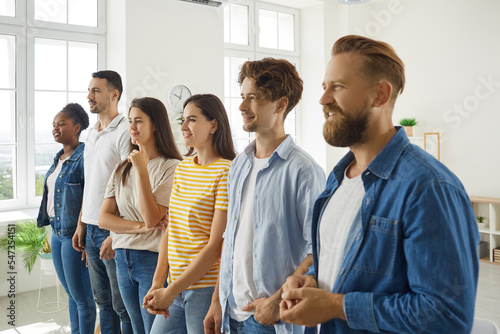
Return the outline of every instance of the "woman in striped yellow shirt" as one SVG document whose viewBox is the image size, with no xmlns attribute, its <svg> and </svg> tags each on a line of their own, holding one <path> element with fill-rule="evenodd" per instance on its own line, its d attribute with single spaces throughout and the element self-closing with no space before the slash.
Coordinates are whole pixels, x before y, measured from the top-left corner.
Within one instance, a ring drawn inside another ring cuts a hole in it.
<svg viewBox="0 0 500 334">
<path fill-rule="evenodd" d="M 222 235 L 225 229 L 227 214 L 227 176 L 231 162 L 235 155 L 228 118 L 222 103 L 216 96 L 209 94 L 191 96 L 184 104 L 182 132 L 186 146 L 190 147 L 186 159 L 180 162 L 175 171 L 173 187 L 170 200 L 168 232 L 163 237 L 157 266 L 151 289 L 144 299 L 144 308 L 157 315 L 150 333 L 204 333 L 203 320 L 211 303 L 211 299 L 217 280 L 222 243 Z M 163 287 L 168 273 L 168 288 Z"/>
</svg>

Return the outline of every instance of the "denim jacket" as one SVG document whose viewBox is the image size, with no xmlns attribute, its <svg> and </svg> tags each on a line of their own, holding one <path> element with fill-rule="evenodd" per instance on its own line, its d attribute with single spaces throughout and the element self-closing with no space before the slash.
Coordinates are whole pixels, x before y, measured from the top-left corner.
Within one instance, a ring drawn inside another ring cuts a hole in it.
<svg viewBox="0 0 500 334">
<path fill-rule="evenodd" d="M 277 291 L 311 251 L 311 220 L 314 201 L 321 192 L 325 184 L 325 173 L 312 157 L 295 144 L 291 136 L 288 136 L 273 153 L 264 168 L 258 172 L 255 187 L 253 209 L 253 226 L 254 230 L 253 247 L 254 258 L 253 277 L 259 297 L 269 297 Z M 224 331 L 229 332 L 229 298 L 232 298 L 233 280 L 233 244 L 235 240 L 240 213 L 244 185 L 252 166 L 256 147 L 255 141 L 233 160 L 228 177 L 228 218 L 220 267 L 219 290 L 223 319 L 222 323 Z M 295 326 L 280 321 L 274 326 L 277 333 L 303 333 L 303 327 Z"/>
<path fill-rule="evenodd" d="M 479 267 L 477 249 L 479 235 L 469 197 L 457 177 L 442 164 L 418 147 L 411 144 L 401 128 L 363 173 L 362 177 L 366 193 L 359 212 L 352 225 L 346 244 L 339 273 L 332 292 L 344 294 L 343 308 L 348 322 L 336 318 L 321 325 L 321 333 L 469 333 L 472 327 Z M 326 188 L 315 203 L 312 226 L 314 266 L 310 273 L 314 273 L 317 280 L 319 252 L 319 223 L 326 204 L 341 182 L 345 170 L 355 157 L 350 151 L 333 170 L 328 179 Z"/>
<path fill-rule="evenodd" d="M 83 153 L 85 144 L 81 142 L 70 157 L 65 161 L 55 185 L 54 198 L 54 203 L 55 215 L 53 225 L 54 233 L 63 236 L 68 236 L 73 234 L 76 229 L 81 208 L 82 202 L 84 183 L 84 160 Z M 42 227 L 50 224 L 47 212 L 47 188 L 46 183 L 47 179 L 55 169 L 60 157 L 63 153 L 63 149 L 55 155 L 54 162 L 48 171 L 45 177 L 42 199 L 37 220 L 37 226 Z"/>
</svg>

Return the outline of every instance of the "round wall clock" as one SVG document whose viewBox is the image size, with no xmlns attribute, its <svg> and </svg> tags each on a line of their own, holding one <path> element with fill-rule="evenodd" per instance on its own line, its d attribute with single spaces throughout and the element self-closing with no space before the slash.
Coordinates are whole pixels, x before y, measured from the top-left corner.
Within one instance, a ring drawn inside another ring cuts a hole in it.
<svg viewBox="0 0 500 334">
<path fill-rule="evenodd" d="M 172 87 L 168 92 L 167 96 L 167 100 L 169 105 L 174 111 L 178 111 L 179 112 L 183 110 L 183 106 L 185 101 L 192 95 L 191 91 L 184 85 L 179 84 Z"/>
</svg>

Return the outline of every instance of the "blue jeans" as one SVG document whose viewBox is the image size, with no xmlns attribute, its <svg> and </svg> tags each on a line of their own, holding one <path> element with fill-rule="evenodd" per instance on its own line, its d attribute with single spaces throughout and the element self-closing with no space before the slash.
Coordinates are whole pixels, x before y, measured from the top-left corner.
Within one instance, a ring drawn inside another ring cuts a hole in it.
<svg viewBox="0 0 500 334">
<path fill-rule="evenodd" d="M 162 314 L 156 316 L 151 332 L 153 334 L 177 334 L 181 333 L 198 334 L 204 334 L 204 330 L 203 321 L 207 313 L 211 303 L 211 299 L 214 291 L 214 287 L 210 287 L 206 288 L 185 290 L 177 297 L 169 308 L 169 316 L 165 319 Z"/>
<path fill-rule="evenodd" d="M 122 300 L 119 289 L 116 274 L 116 267 L 114 259 L 108 260 L 101 260 L 99 255 L 102 243 L 109 235 L 109 231 L 101 229 L 96 225 L 87 224 L 86 239 L 86 250 L 90 279 L 95 300 L 99 308 L 99 314 L 101 330 L 101 334 L 120 334 L 122 330 L 124 334 L 132 334 L 133 332 L 130 319 L 128 315 Z M 122 327 L 120 328 L 120 321 Z"/>
<path fill-rule="evenodd" d="M 269 334 L 276 333 L 275 330 L 274 325 L 265 325 L 260 323 L 256 321 L 252 314 L 247 320 L 240 322 L 230 318 L 230 332 L 240 334 Z"/>
<path fill-rule="evenodd" d="M 71 329 L 71 333 L 76 334 L 94 334 L 96 315 L 96 308 L 92 292 L 88 270 L 84 261 L 81 260 L 82 253 L 75 250 L 72 245 L 72 235 L 64 237 L 60 235 L 60 230 L 53 229 L 51 241 L 52 257 L 54 266 L 59 279 L 68 296 L 68 300 Z"/>
<path fill-rule="evenodd" d="M 122 298 L 128 313 L 131 319 L 134 334 L 149 334 L 156 315 L 151 314 L 142 308 L 143 299 L 151 287 L 158 259 L 158 253 L 145 250 L 121 249 L 115 249 L 115 259 L 118 283 Z"/>
</svg>

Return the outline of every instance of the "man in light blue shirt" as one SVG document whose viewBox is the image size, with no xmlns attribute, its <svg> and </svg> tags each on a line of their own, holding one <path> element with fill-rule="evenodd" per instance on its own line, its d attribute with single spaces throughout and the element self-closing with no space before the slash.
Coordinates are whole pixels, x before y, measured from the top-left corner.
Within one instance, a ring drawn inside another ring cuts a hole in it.
<svg viewBox="0 0 500 334">
<path fill-rule="evenodd" d="M 311 252 L 311 231 L 312 205 L 325 185 L 325 174 L 313 158 L 295 144 L 291 136 L 285 134 L 284 121 L 287 114 L 297 105 L 302 93 L 302 82 L 294 66 L 287 61 L 267 58 L 259 61 L 250 61 L 243 64 L 239 77 L 242 100 L 240 107 L 245 131 L 254 132 L 256 138 L 232 163 L 228 178 L 228 218 L 221 261 L 218 286 L 214 294 L 212 304 L 204 323 L 206 332 L 220 333 L 221 327 L 223 331 L 234 333 L 301 333 L 304 328 L 283 323 L 279 318 L 279 305 L 281 298 L 281 286 L 289 275 L 296 273 L 305 273 L 312 263 Z"/>
<path fill-rule="evenodd" d="M 320 102 L 324 106 L 325 122 L 323 133 L 326 141 L 333 146 L 350 148 L 350 152 L 336 165 L 328 179 L 326 188 L 315 203 L 312 223 L 313 253 L 314 264 L 307 276 L 290 276 L 284 286 L 280 313 L 283 320 L 290 323 L 311 326 L 320 325 L 320 333 L 470 333 L 472 327 L 479 266 L 477 250 L 479 235 L 469 197 L 457 177 L 440 162 L 417 146 L 411 144 L 403 129 L 392 125 L 393 111 L 397 96 L 405 88 L 404 64 L 389 44 L 358 36 L 345 36 L 335 43 L 323 82 L 324 92 Z M 318 329 L 313 327 L 306 332 Z"/>
</svg>

